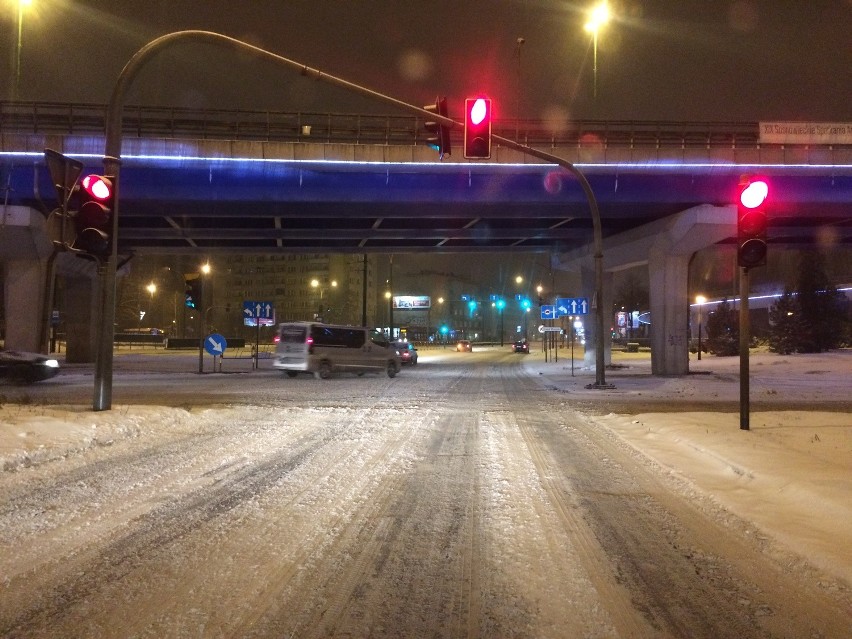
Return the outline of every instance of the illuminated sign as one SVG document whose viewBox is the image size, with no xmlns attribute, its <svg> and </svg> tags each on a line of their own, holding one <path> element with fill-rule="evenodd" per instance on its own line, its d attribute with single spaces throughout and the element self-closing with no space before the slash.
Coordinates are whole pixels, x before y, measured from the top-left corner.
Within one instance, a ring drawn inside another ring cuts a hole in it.
<svg viewBox="0 0 852 639">
<path fill-rule="evenodd" d="M 431 298 L 428 296 L 393 296 L 393 308 L 401 310 L 428 310 L 431 306 Z"/>
</svg>

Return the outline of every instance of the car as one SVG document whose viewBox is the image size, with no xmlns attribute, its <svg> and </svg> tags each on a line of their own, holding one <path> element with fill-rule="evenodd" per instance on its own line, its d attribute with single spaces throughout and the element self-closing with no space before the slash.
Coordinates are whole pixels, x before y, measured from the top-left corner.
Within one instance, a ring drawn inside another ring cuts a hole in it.
<svg viewBox="0 0 852 639">
<path fill-rule="evenodd" d="M 27 384 L 45 380 L 53 377 L 59 373 L 59 364 L 57 359 L 42 354 L 22 351 L 5 350 L 0 352 L 0 378 L 16 383 Z"/>
<path fill-rule="evenodd" d="M 455 347 L 458 352 L 472 352 L 472 343 L 467 340 L 460 340 Z"/>
<path fill-rule="evenodd" d="M 400 358 L 402 364 L 409 364 L 416 365 L 418 360 L 418 355 L 417 350 L 413 343 L 407 342 L 396 342 L 395 346 L 399 352 Z"/>
<path fill-rule="evenodd" d="M 513 343 L 512 348 L 513 353 L 529 353 L 529 343 L 525 340 L 518 340 Z"/>
</svg>

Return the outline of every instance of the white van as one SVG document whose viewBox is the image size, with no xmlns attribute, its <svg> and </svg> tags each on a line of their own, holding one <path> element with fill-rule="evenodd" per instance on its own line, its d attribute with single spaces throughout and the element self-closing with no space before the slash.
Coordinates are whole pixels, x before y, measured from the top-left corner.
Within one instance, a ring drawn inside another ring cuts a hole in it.
<svg viewBox="0 0 852 639">
<path fill-rule="evenodd" d="M 278 328 L 278 341 L 273 367 L 284 371 L 289 377 L 294 377 L 300 372 L 312 373 L 318 378 L 327 379 L 334 372 L 352 372 L 359 374 L 384 371 L 391 379 L 400 371 L 401 363 L 398 352 L 381 332 L 363 327 L 331 325 L 314 322 L 289 322 L 280 324 Z"/>
</svg>

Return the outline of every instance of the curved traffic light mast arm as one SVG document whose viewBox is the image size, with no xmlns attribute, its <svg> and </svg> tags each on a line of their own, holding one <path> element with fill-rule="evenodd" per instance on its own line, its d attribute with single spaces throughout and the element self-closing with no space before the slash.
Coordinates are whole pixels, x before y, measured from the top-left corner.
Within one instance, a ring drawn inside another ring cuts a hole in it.
<svg viewBox="0 0 852 639">
<path fill-rule="evenodd" d="M 113 239 L 112 252 L 102 270 L 102 297 L 98 355 L 96 364 L 94 410 L 105 410 L 111 408 L 112 380 L 112 355 L 115 309 L 116 252 L 119 211 L 119 182 L 123 111 L 126 95 L 136 76 L 148 61 L 161 51 L 178 42 L 191 40 L 230 46 L 243 53 L 249 53 L 260 59 L 279 64 L 296 71 L 306 77 L 338 86 L 369 98 L 384 102 L 433 120 L 449 129 L 464 127 L 451 119 L 404 102 L 241 41 L 215 32 L 188 30 L 167 34 L 150 42 L 134 54 L 121 71 L 114 87 L 107 110 L 104 166 L 106 175 L 113 179 L 115 194 L 113 214 Z M 587 180 L 570 162 L 497 136 L 492 136 L 498 143 L 564 167 L 579 179 L 591 207 L 595 233 L 595 268 L 597 307 L 596 364 L 596 387 L 604 387 L 602 267 L 602 244 L 599 214 L 596 201 Z"/>
</svg>

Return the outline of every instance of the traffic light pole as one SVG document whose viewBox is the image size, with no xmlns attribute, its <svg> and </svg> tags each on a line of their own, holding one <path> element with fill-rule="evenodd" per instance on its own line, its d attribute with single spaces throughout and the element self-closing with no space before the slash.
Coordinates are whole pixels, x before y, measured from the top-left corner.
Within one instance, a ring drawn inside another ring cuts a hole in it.
<svg viewBox="0 0 852 639">
<path fill-rule="evenodd" d="M 749 307 L 750 281 L 748 268 L 740 267 L 740 295 L 739 328 L 740 381 L 740 430 L 750 430 L 750 377 L 749 356 L 750 328 Z"/>
<path fill-rule="evenodd" d="M 189 30 L 166 34 L 148 43 L 135 53 L 120 72 L 113 90 L 107 110 L 104 166 L 106 175 L 112 177 L 115 191 L 113 215 L 112 252 L 105 264 L 101 280 L 104 292 L 99 338 L 100 345 L 96 364 L 94 410 L 107 410 L 111 408 L 116 269 L 117 261 L 117 238 L 119 211 L 119 180 L 122 137 L 123 109 L 128 91 L 139 72 L 155 55 L 174 44 L 184 41 L 193 41 L 230 46 L 243 53 L 247 53 L 264 60 L 282 65 L 306 77 L 331 84 L 373 99 L 390 104 L 437 122 L 448 129 L 463 128 L 463 124 L 413 105 L 350 82 L 249 44 L 215 32 Z M 606 384 L 604 374 L 604 316 L 602 286 L 602 238 L 600 217 L 596 200 L 588 182 L 579 170 L 566 160 L 499 136 L 492 136 L 492 140 L 504 146 L 561 166 L 570 172 L 578 179 L 589 202 L 594 226 L 596 297 L 596 382 L 587 388 L 613 388 Z"/>
</svg>

